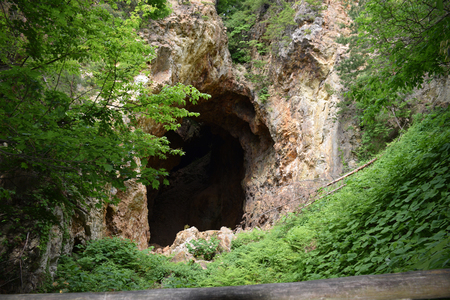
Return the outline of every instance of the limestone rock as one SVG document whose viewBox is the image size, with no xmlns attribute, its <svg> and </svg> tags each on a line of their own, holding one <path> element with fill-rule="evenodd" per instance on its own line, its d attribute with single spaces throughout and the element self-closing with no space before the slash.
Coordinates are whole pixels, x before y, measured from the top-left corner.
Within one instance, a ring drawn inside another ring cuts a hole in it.
<svg viewBox="0 0 450 300">
<path fill-rule="evenodd" d="M 226 30 L 214 7 L 214 1 L 191 0 L 188 5 L 171 0 L 173 12 L 168 18 L 151 22 L 138 34 L 148 43 L 157 47 L 157 57 L 149 64 L 150 77 L 138 79 L 149 83 L 156 93 L 165 85 L 179 83 L 190 84 L 212 96 L 210 100 L 201 100 L 198 105 L 187 104 L 187 109 L 200 113 L 200 118 L 184 120 L 176 134 L 183 143 L 177 144 L 172 135 L 169 139 L 174 147 L 185 147 L 206 125 L 215 134 L 225 137 L 227 146 L 235 138 L 243 153 L 242 168 L 235 171 L 225 170 L 223 175 L 204 173 L 214 179 L 204 185 L 207 180 L 195 172 L 184 172 L 189 179 L 176 180 L 184 182 L 176 191 L 167 191 L 162 198 L 176 201 L 159 204 L 167 207 L 168 211 L 162 212 L 157 210 L 156 196 L 161 192 L 149 190 L 133 181 L 127 182 L 128 190 L 117 195 L 122 199 L 118 206 L 110 205 L 102 210 L 92 210 L 88 216 L 74 218 L 72 234 L 77 244 L 91 238 L 118 235 L 136 241 L 140 249 L 146 248 L 150 239 L 148 216 L 162 216 L 168 223 L 153 226 L 156 236 L 165 236 L 163 230 L 170 227 L 174 234 L 192 221 L 200 229 L 223 225 L 231 227 L 241 219 L 244 227 L 268 227 L 283 214 L 296 210 L 316 187 L 337 177 L 343 170 L 343 161 L 355 168 L 357 159 L 351 152 L 360 144 L 360 133 L 351 121 L 338 118 L 337 105 L 341 100 L 338 92 L 341 88 L 335 67 L 346 54 L 346 47 L 335 42 L 336 37 L 347 32 L 339 27 L 339 23 L 348 24 L 349 20 L 340 1 L 334 0 L 328 1 L 326 10 L 319 13 L 303 2 L 296 5 L 295 27 L 286 32 L 290 39 L 289 43 L 273 42 L 271 46 L 275 51 L 265 56 L 254 53 L 252 59 L 266 60 L 267 64 L 262 72 L 267 75 L 267 84 L 270 96 L 264 104 L 260 99 L 255 85 L 245 79 L 246 68 L 232 64 L 227 42 Z M 413 95 L 439 105 L 449 99 L 448 78 L 443 78 L 440 83 L 432 82 Z M 162 241 L 160 253 L 188 253 L 184 244 L 193 238 L 210 237 L 194 229 L 179 232 L 170 250 L 161 248 L 171 243 Z M 166 160 L 150 159 L 151 166 L 172 170 L 180 164 L 181 157 L 170 157 Z M 161 125 L 147 124 L 144 130 L 159 136 L 167 134 Z M 200 189 L 192 191 L 193 197 L 186 200 L 186 195 L 193 186 L 191 178 L 200 177 Z M 228 249 L 233 235 L 223 233 L 223 246 Z M 251 38 L 259 39 L 264 32 L 262 22 Z M 197 161 L 193 169 L 210 168 L 204 161 Z M 243 200 L 237 200 L 239 191 L 234 191 L 235 187 L 242 189 Z M 210 159 L 217 165 L 224 164 L 224 159 Z M 231 192 L 230 200 L 224 201 L 224 194 Z M 222 148 L 222 153 L 230 153 L 232 149 Z M 206 209 L 208 215 L 201 215 Z M 227 160 L 226 165 L 234 165 Z M 183 216 L 190 216 L 188 221 Z"/>
<path fill-rule="evenodd" d="M 208 241 L 215 236 L 219 241 L 219 246 L 220 252 L 230 251 L 231 247 L 231 243 L 235 236 L 232 230 L 223 226 L 220 230 L 210 230 L 201 232 L 195 227 L 191 227 L 178 233 L 174 242 L 170 247 L 170 251 L 164 252 L 165 255 L 175 255 L 172 259 L 173 262 L 176 262 L 192 260 L 196 260 L 191 253 L 188 252 L 187 244 L 192 242 L 193 240 L 204 239 Z"/>
<path fill-rule="evenodd" d="M 180 252 L 189 253 L 186 244 L 192 241 L 192 240 L 196 240 L 200 238 L 200 233 L 196 227 L 191 227 L 189 228 L 179 232 L 170 248 L 172 254 L 174 253 L 176 254 Z"/>
<path fill-rule="evenodd" d="M 158 56 L 150 66 L 152 86 L 156 92 L 164 84 L 184 83 L 193 85 L 203 92 L 211 94 L 210 100 L 187 106 L 189 110 L 199 112 L 201 116 L 195 121 L 216 131 L 223 130 L 238 140 L 244 152 L 245 170 L 241 185 L 245 195 L 242 203 L 245 226 L 271 224 L 283 213 L 295 210 L 315 187 L 338 176 L 342 171 L 342 159 L 355 160 L 350 151 L 357 146 L 358 133 L 345 130 L 352 124 L 343 124 L 336 118 L 337 103 L 341 100 L 336 92 L 341 88 L 334 67 L 347 50 L 333 40 L 342 32 L 337 23 L 349 23 L 340 1 L 328 1 L 327 9 L 320 14 L 312 10 L 305 4 L 296 5 L 297 13 L 295 19 L 298 26 L 289 32 L 291 42 L 286 44 L 275 42 L 270 46 L 276 49 L 274 53 L 264 56 L 254 53 L 252 58 L 267 61 L 265 73 L 270 96 L 266 103 L 260 101 L 255 86 L 244 78 L 244 68 L 232 64 L 228 50 L 225 30 L 211 3 L 203 1 L 191 1 L 191 5 L 181 5 L 172 1 L 174 13 L 168 19 L 151 22 L 147 31 L 140 33 L 153 45 L 158 46 Z M 166 134 L 159 126 L 150 127 L 145 130 L 157 135 Z M 251 38 L 258 40 L 264 32 L 262 22 Z M 174 166 L 168 162 L 152 162 L 169 170 Z M 149 194 L 150 208 L 155 198 Z"/>
<path fill-rule="evenodd" d="M 69 253 L 66 246 L 68 242 L 65 238 L 64 233 L 61 227 L 57 225 L 51 227 L 46 236 L 40 236 L 35 232 L 31 231 L 27 231 L 23 240 L 19 243 L 9 243 L 18 237 L 17 232 L 14 227 L 9 223 L 1 225 L 2 236 L 0 240 L 0 254 L 3 260 L 0 269 L 4 278 L 16 283 L 13 285 L 7 285 L 8 281 L 2 283 L 1 293 L 29 293 L 36 290 L 42 283 L 46 279 L 46 275 L 54 276 L 58 261 L 61 255 Z M 64 226 L 67 221 L 60 207 L 56 207 L 54 211 L 56 219 Z M 22 224 L 23 228 L 34 227 L 26 220 Z M 20 277 L 20 281 L 15 280 Z"/>
<path fill-rule="evenodd" d="M 175 255 L 171 260 L 171 262 L 183 262 L 189 260 L 188 256 L 185 252 L 181 251 L 176 254 Z M 191 257 L 193 256 L 191 255 L 190 255 Z"/>
<path fill-rule="evenodd" d="M 223 227 L 218 231 L 217 235 L 217 239 L 218 238 L 220 242 L 219 246 L 223 249 L 228 252 L 231 250 L 231 244 L 232 242 L 235 238 L 235 236 L 232 230 L 228 228 L 224 227 Z"/>
<path fill-rule="evenodd" d="M 99 239 L 105 236 L 104 213 L 104 208 L 97 208 L 96 205 L 99 200 L 90 198 L 85 200 L 86 201 L 86 205 L 85 209 L 80 207 L 76 209 L 72 218 L 70 226 L 70 232 L 71 238 L 67 246 L 68 248 L 68 253 L 70 253 L 75 246 L 80 245 L 86 245 L 86 242 L 90 240 Z"/>
<path fill-rule="evenodd" d="M 151 22 L 148 31 L 144 30 L 141 34 L 152 45 L 158 46 L 158 55 L 151 67 L 152 77 L 155 89 L 165 84 L 174 84 L 178 82 L 195 85 L 202 90 L 208 90 L 208 86 L 214 82 L 228 77 L 231 70 L 229 69 L 230 55 L 227 48 L 227 37 L 221 21 L 215 10 L 214 1 L 210 0 L 205 1 L 193 0 L 187 5 L 181 5 L 176 1 L 170 0 L 174 13 L 164 20 Z"/>
<path fill-rule="evenodd" d="M 143 184 L 139 183 L 134 180 L 130 180 L 124 183 L 127 188 L 125 192 L 120 191 L 116 194 L 121 200 L 117 206 L 113 205 L 108 205 L 105 211 L 104 219 L 106 224 L 106 230 L 105 234 L 108 236 L 120 236 L 131 240 L 135 242 L 140 250 L 148 248 L 148 243 L 150 239 L 150 235 L 148 221 L 147 196 L 146 188 Z"/>
</svg>

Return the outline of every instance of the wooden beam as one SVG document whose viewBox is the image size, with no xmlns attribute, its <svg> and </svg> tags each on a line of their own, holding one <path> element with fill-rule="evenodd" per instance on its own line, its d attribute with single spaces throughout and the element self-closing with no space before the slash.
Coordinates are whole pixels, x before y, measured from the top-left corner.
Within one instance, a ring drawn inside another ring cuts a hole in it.
<svg viewBox="0 0 450 300">
<path fill-rule="evenodd" d="M 353 174 L 365 168 L 376 161 L 377 159 L 376 157 L 370 161 L 362 166 L 361 166 L 354 170 L 335 180 L 325 185 L 324 187 L 327 187 L 335 183 L 340 181 Z"/>
<path fill-rule="evenodd" d="M 317 199 L 314 200 L 314 201 L 304 207 L 308 206 L 314 202 L 323 198 L 341 189 L 346 186 L 348 185 L 346 184 L 344 184 L 339 187 L 331 191 Z"/>
<path fill-rule="evenodd" d="M 300 282 L 241 286 L 206 288 L 197 288 L 163 289 L 121 292 L 89 293 L 43 294 L 0 295 L 0 299 L 17 299 L 76 300 L 80 299 L 103 300 L 166 300 L 170 299 L 193 300 L 215 300 L 236 299 L 240 300 L 249 299 L 275 299 L 279 300 L 288 299 L 363 299 L 380 300 L 403 299 L 427 299 L 450 298 L 450 268 L 441 270 L 419 271 L 402 273 L 375 275 L 369 275 Z"/>
</svg>

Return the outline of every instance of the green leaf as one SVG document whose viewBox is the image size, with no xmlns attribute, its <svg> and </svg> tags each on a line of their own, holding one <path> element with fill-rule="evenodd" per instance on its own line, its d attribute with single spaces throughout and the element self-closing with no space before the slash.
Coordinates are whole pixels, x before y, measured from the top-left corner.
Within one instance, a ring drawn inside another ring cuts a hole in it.
<svg viewBox="0 0 450 300">
<path fill-rule="evenodd" d="M 429 224 L 427 223 L 425 224 L 424 224 L 415 230 L 414 233 L 419 233 L 425 229 L 425 228 L 429 227 Z"/>
<path fill-rule="evenodd" d="M 111 172 L 113 170 L 113 166 L 109 164 L 104 164 L 103 167 L 107 172 Z"/>
</svg>

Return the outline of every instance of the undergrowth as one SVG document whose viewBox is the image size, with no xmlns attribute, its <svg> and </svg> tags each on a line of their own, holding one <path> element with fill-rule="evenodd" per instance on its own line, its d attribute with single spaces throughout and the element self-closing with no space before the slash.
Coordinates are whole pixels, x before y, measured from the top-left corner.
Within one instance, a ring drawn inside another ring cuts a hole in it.
<svg viewBox="0 0 450 300">
<path fill-rule="evenodd" d="M 71 256 L 62 256 L 54 280 L 48 279 L 47 283 L 42 287 L 41 292 L 98 292 L 132 290 L 140 290 L 152 288 L 192 287 L 196 286 L 195 281 L 202 269 L 197 264 L 177 263 L 171 263 L 168 257 L 150 253 L 150 249 L 139 251 L 136 244 L 128 240 L 115 237 L 91 241 L 85 246 L 80 247 L 79 253 L 75 253 Z"/>
<path fill-rule="evenodd" d="M 170 263 L 169 258 L 137 250 L 136 245 L 116 238 L 90 242 L 82 253 L 61 259 L 55 281 L 47 284 L 46 291 L 68 291 L 73 292 L 142 289 L 162 287 L 197 287 L 224 286 L 301 281 L 327 278 L 445 268 L 450 267 L 450 110 L 446 109 L 427 116 L 422 122 L 414 125 L 397 141 L 391 144 L 373 165 L 346 179 L 347 186 L 335 194 L 317 201 L 300 214 L 292 214 L 285 217 L 269 231 L 257 230 L 240 233 L 233 242 L 231 252 L 218 254 L 205 271 L 194 263 Z"/>
<path fill-rule="evenodd" d="M 298 281 L 370 274 L 376 274 L 418 270 L 445 268 L 450 267 L 450 171 L 450 114 L 448 110 L 428 116 L 423 122 L 412 127 L 399 141 L 394 143 L 383 152 L 381 158 L 371 167 L 346 180 L 347 186 L 339 192 L 316 203 L 300 215 L 291 215 L 268 232 L 256 230 L 249 233 L 242 233 L 233 243 L 233 251 L 222 255 L 209 266 L 200 286 L 235 285 Z"/>
</svg>

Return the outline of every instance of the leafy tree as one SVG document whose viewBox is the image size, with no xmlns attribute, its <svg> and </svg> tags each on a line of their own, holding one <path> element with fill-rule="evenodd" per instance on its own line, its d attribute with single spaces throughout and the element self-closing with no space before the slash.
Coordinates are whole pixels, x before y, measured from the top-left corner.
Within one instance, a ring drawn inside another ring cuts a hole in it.
<svg viewBox="0 0 450 300">
<path fill-rule="evenodd" d="M 241 1 L 237 0 L 220 0 L 216 1 L 216 9 L 218 14 L 222 16 L 225 16 L 231 13 L 233 13 L 237 11 L 240 6 Z"/>
<path fill-rule="evenodd" d="M 45 222 L 49 220 L 55 207 L 61 207 L 68 213 L 77 205 L 82 205 L 88 196 L 100 199 L 99 206 L 104 202 L 118 202 L 109 193 L 110 188 L 125 189 L 124 181 L 135 178 L 156 188 L 165 174 L 165 170 L 146 167 L 146 158 L 153 156 L 165 157 L 167 153 L 180 154 L 181 150 L 172 150 L 167 139 L 146 133 L 138 127 L 138 118 L 146 118 L 163 123 L 167 130 L 178 128 L 177 119 L 193 114 L 181 108 L 187 99 L 194 103 L 201 97 L 208 97 L 190 86 L 165 87 L 160 94 L 152 94 L 145 84 L 134 79 L 154 56 L 154 50 L 139 39 L 136 33 L 143 20 L 150 17 L 155 18 L 166 16 L 170 11 L 165 0 L 138 0 L 119 2 L 86 0 L 72 1 L 46 0 L 40 1 L 13 0 L 1 1 L 0 34 L 0 206 L 2 222 L 11 220 L 14 215 L 22 218 L 27 215 Z"/>
<path fill-rule="evenodd" d="M 289 26 L 294 26 L 298 24 L 294 21 L 295 11 L 292 7 L 291 4 L 285 1 L 281 0 L 279 6 L 269 11 L 270 17 L 267 23 L 269 23 L 265 34 L 263 37 L 268 40 L 273 40 L 283 35 L 285 29 Z M 288 40 L 290 41 L 290 36 L 287 36 Z"/>
<path fill-rule="evenodd" d="M 350 11 L 350 15 L 354 20 L 352 27 L 354 35 L 346 38 L 341 38 L 341 42 L 350 44 L 349 58 L 343 61 L 338 68 L 347 90 L 348 104 L 354 102 L 359 112 L 369 140 L 386 140 L 408 124 L 411 119 L 411 102 L 406 100 L 406 96 L 415 88 L 419 88 L 428 80 L 441 76 L 448 75 L 449 67 L 450 13 L 450 2 L 440 0 L 422 0 L 404 1 L 388 0 L 384 1 L 364 0 L 353 6 Z M 382 130 L 374 123 L 384 123 Z M 376 152 L 375 148 L 370 147 L 365 149 Z"/>
<path fill-rule="evenodd" d="M 247 62 L 251 59 L 249 49 L 247 43 L 249 39 L 249 32 L 256 22 L 256 16 L 250 8 L 248 1 L 219 1 L 217 7 L 218 14 L 221 15 L 228 30 L 229 48 L 233 61 L 240 62 Z"/>
<path fill-rule="evenodd" d="M 367 1 L 356 20 L 361 39 L 365 39 L 371 46 L 372 52 L 377 54 L 370 62 L 370 74 L 372 78 L 366 82 L 382 91 L 381 98 L 378 92 L 379 102 L 375 105 L 391 104 L 389 93 L 396 95 L 404 89 L 418 87 L 424 83 L 425 75 L 436 76 L 448 74 L 449 66 L 441 49 L 442 42 L 450 39 L 450 3 L 434 0 L 392 1 Z M 374 88 L 367 87 L 362 90 L 363 96 L 355 91 L 355 97 L 374 97 Z M 378 84 L 379 79 L 388 79 Z"/>
</svg>

